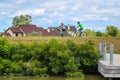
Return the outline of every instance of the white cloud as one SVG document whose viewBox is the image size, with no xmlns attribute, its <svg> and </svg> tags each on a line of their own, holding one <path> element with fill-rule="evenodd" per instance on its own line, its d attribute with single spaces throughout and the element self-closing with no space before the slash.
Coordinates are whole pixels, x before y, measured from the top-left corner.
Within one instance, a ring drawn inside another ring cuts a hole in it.
<svg viewBox="0 0 120 80">
<path fill-rule="evenodd" d="M 55 18 L 60 17 L 64 17 L 64 15 L 63 14 L 56 11 L 52 13 L 51 17 L 57 17 Z"/>
<path fill-rule="evenodd" d="M 15 7 L 15 5 L 13 5 L 10 3 L 8 3 L 0 2 L 0 9 L 7 9 L 13 7 Z"/>
<path fill-rule="evenodd" d="M 31 9 L 23 10 L 19 11 L 12 15 L 15 16 L 27 14 L 34 16 L 39 16 L 44 14 L 45 13 L 45 9 L 40 8 L 38 9 Z"/>
<path fill-rule="evenodd" d="M 45 9 L 34 9 L 36 10 L 31 10 L 30 13 L 36 16 L 39 15 L 43 15 L 45 13 Z"/>
<path fill-rule="evenodd" d="M 36 23 L 36 22 L 40 24 L 42 23 L 44 25 L 43 23 L 53 23 L 53 19 L 52 21 L 51 19 L 47 17 L 43 17 L 41 18 L 37 18 L 32 22 Z"/>
<path fill-rule="evenodd" d="M 77 4 L 73 6 L 72 9 L 74 11 L 76 11 L 80 9 L 81 8 L 83 8 L 83 5 L 81 4 Z"/>
<path fill-rule="evenodd" d="M 21 4 L 25 3 L 26 0 L 15 0 L 14 3 L 17 4 Z"/>
<path fill-rule="evenodd" d="M 42 18 L 42 20 L 47 21 L 49 19 L 47 18 Z"/>
<path fill-rule="evenodd" d="M 114 9 L 104 9 L 106 8 L 102 9 L 97 9 L 94 7 L 95 8 L 90 8 L 91 13 L 98 14 L 109 14 L 114 13 Z"/>
<path fill-rule="evenodd" d="M 3 15 L 7 15 L 9 13 L 5 12 L 2 12 L 1 10 L 0 14 Z"/>
<path fill-rule="evenodd" d="M 78 21 L 84 21 L 84 19 L 82 18 L 75 17 L 70 20 L 77 22 Z"/>
<path fill-rule="evenodd" d="M 65 10 L 66 8 L 66 6 L 60 6 L 59 10 Z"/>
<path fill-rule="evenodd" d="M 51 11 L 62 11 L 66 10 L 69 6 L 67 6 L 68 2 L 68 1 L 63 0 L 65 1 L 61 0 L 55 0 L 57 1 L 52 0 L 51 1 L 47 1 L 43 4 L 41 4 L 43 8 L 44 7 L 50 10 Z"/>
</svg>

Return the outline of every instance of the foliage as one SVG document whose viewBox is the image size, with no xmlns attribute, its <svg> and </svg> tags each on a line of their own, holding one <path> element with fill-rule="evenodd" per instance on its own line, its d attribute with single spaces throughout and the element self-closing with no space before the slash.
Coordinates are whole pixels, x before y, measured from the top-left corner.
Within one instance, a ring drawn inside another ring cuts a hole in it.
<svg viewBox="0 0 120 80">
<path fill-rule="evenodd" d="M 114 26 L 110 25 L 112 26 L 107 26 L 106 31 L 107 34 L 111 36 L 117 36 L 118 32 L 118 28 L 115 26 Z"/>
<path fill-rule="evenodd" d="M 15 16 L 13 19 L 12 23 L 12 27 L 17 27 L 22 24 L 30 24 L 32 22 L 31 18 L 33 18 L 29 15 L 22 15 L 18 16 Z"/>
<path fill-rule="evenodd" d="M 92 37 L 96 36 L 95 31 L 88 29 L 85 30 L 85 31 L 87 34 L 87 36 L 91 36 Z"/>
<path fill-rule="evenodd" d="M 96 32 L 96 36 L 102 36 L 103 35 L 102 32 L 98 31 Z"/>
<path fill-rule="evenodd" d="M 33 30 L 33 32 L 27 35 L 28 36 L 42 36 L 42 33 L 40 32 L 34 32 Z"/>
<path fill-rule="evenodd" d="M 120 29 L 118 32 L 118 36 L 120 36 Z"/>
<path fill-rule="evenodd" d="M 97 66 L 97 63 L 100 57 L 99 58 L 100 54 L 93 48 L 94 44 L 90 41 L 85 44 L 77 44 L 69 40 L 66 43 L 58 41 L 59 40 L 53 39 L 52 39 L 48 42 L 37 42 L 30 44 L 21 43 L 17 44 L 8 44 L 8 41 L 3 39 L 4 40 L 0 39 L 0 45 L 4 46 L 8 46 L 6 47 L 0 47 L 0 52 L 5 54 L 1 54 L 0 61 L 0 74 L 5 74 L 3 73 L 12 74 L 20 74 L 31 75 L 40 76 L 55 75 L 59 75 L 74 76 L 80 77 L 84 75 L 83 74 L 81 70 L 83 70 L 83 72 L 88 72 Z"/>
<path fill-rule="evenodd" d="M 70 73 L 72 72 L 66 72 L 66 76 L 71 77 L 83 77 L 85 75 L 81 72 L 83 71 L 78 71 L 74 72 Z"/>
<path fill-rule="evenodd" d="M 76 44 L 74 47 L 73 45 L 74 51 L 72 51 L 73 54 L 75 58 L 75 62 L 80 64 L 83 65 L 79 67 L 83 70 L 84 73 L 90 73 L 88 72 L 92 73 L 97 72 L 97 67 L 98 61 L 100 57 L 100 54 L 96 51 L 94 47 L 93 48 L 94 44 L 90 41 L 88 43 L 79 45 L 80 44 Z"/>
<path fill-rule="evenodd" d="M 4 38 L 0 38 L 0 56 L 3 58 L 9 58 L 10 57 L 10 53 L 9 50 L 10 52 L 9 47 L 9 42 Z"/>
</svg>

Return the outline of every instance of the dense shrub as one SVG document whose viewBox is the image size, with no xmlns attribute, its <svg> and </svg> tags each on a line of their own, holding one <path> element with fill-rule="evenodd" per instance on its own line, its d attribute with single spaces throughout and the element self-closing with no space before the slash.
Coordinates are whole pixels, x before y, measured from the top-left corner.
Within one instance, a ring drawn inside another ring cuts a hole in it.
<svg viewBox="0 0 120 80">
<path fill-rule="evenodd" d="M 98 61 L 100 57 L 100 53 L 96 50 L 95 51 L 94 44 L 90 41 L 89 41 L 85 44 L 76 44 L 70 41 L 66 42 L 68 43 L 69 50 L 72 52 L 74 57 L 75 57 L 75 61 L 76 63 L 81 65 L 79 68 L 83 70 L 84 73 L 96 73 L 97 71 L 97 67 Z"/>
<path fill-rule="evenodd" d="M 4 38 L 0 38 L 0 57 L 5 58 L 9 58 L 10 57 L 10 53 L 9 50 L 10 52 L 9 48 L 10 46 L 8 41 Z"/>
<path fill-rule="evenodd" d="M 4 39 L 0 39 L 0 60 L 0 74 L 6 73 L 9 74 L 16 74 L 35 75 L 40 76 L 55 75 L 59 75 L 74 76 L 83 76 L 82 71 L 87 73 L 88 72 L 93 72 L 93 70 L 95 70 L 94 72 L 98 71 L 92 68 L 97 68 L 97 63 L 100 57 L 100 55 L 94 48 L 94 44 L 90 41 L 85 44 L 77 44 L 69 40 L 66 43 L 58 41 L 54 39 L 50 39 L 52 40 L 48 42 L 37 42 L 30 44 L 21 43 L 15 44 L 9 44 L 9 42 L 8 41 Z"/>
</svg>

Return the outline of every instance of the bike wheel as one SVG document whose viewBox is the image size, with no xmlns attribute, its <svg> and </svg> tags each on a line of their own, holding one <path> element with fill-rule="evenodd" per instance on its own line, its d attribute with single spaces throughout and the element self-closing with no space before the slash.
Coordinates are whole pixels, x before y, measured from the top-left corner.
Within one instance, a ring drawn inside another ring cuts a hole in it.
<svg viewBox="0 0 120 80">
<path fill-rule="evenodd" d="M 83 37 L 87 37 L 87 33 L 86 32 L 82 32 L 81 35 Z"/>
</svg>

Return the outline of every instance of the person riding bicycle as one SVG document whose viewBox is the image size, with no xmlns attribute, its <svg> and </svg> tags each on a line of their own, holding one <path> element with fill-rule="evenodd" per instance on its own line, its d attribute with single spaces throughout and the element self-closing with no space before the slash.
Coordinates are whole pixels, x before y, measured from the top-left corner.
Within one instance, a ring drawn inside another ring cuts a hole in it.
<svg viewBox="0 0 120 80">
<path fill-rule="evenodd" d="M 63 23 L 61 23 L 61 24 L 58 29 L 59 29 L 60 33 L 63 38 L 64 34 L 63 32 L 65 31 L 65 27 Z"/>
<path fill-rule="evenodd" d="M 83 25 L 78 21 L 77 23 L 79 28 L 78 31 L 80 34 L 80 36 L 83 29 Z"/>
</svg>

